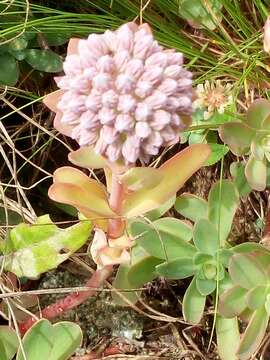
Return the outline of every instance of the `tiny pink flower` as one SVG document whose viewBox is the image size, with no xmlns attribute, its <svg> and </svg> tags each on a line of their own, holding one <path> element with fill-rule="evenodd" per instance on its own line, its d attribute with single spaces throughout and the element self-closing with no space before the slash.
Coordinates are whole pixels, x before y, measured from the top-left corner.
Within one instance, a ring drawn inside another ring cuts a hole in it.
<svg viewBox="0 0 270 360">
<path fill-rule="evenodd" d="M 111 162 L 120 161 L 127 165 L 133 165 L 138 159 L 143 162 L 148 161 L 152 155 L 158 154 L 160 147 L 166 147 L 178 141 L 179 134 L 186 126 L 181 116 L 189 116 L 192 112 L 192 74 L 183 68 L 183 55 L 173 50 L 164 49 L 153 37 L 150 27 L 146 24 L 138 25 L 133 22 L 122 25 L 117 31 L 106 30 L 104 34 L 92 34 L 86 39 L 71 39 L 68 48 L 68 54 L 64 62 L 64 76 L 55 78 L 59 89 L 55 94 L 54 101 L 51 94 L 45 102 L 52 110 L 57 112 L 55 120 L 55 127 L 61 132 L 72 137 L 82 146 L 92 146 L 96 152 L 102 155 Z"/>
</svg>

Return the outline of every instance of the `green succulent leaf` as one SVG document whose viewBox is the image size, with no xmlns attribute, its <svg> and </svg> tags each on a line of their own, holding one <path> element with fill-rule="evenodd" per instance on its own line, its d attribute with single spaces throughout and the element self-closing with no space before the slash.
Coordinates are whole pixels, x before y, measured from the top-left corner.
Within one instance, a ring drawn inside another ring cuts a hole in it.
<svg viewBox="0 0 270 360">
<path fill-rule="evenodd" d="M 251 289 L 257 286 L 267 284 L 267 275 L 263 267 L 260 263 L 256 258 L 255 254 L 243 253 L 244 254 L 239 253 L 232 256 L 229 266 L 229 272 L 232 279 L 233 283 L 242 287 L 245 289 Z"/>
<path fill-rule="evenodd" d="M 1 360 L 9 360 L 13 359 L 13 358 L 16 353 L 19 346 L 18 336 L 17 335 L 15 331 L 11 328 L 7 326 L 0 326 L 0 348 Z"/>
<path fill-rule="evenodd" d="M 251 105 L 248 109 L 245 123 L 249 126 L 256 129 L 260 129 L 263 128 L 263 122 L 269 117 L 270 113 L 270 103 L 268 100 L 264 99 L 256 99 Z"/>
<path fill-rule="evenodd" d="M 25 60 L 27 63 L 33 67 L 33 69 L 40 71 L 53 73 L 62 71 L 62 62 L 61 57 L 57 54 L 49 50 L 29 49 L 25 50 L 26 55 Z"/>
<path fill-rule="evenodd" d="M 249 360 L 254 353 L 260 345 L 260 344 L 263 339 L 268 324 L 269 316 L 264 307 L 262 307 L 255 311 L 251 318 L 247 328 L 244 334 L 240 343 L 240 346 L 238 350 L 238 355 L 240 360 Z"/>
<path fill-rule="evenodd" d="M 42 273 L 56 267 L 82 246 L 87 240 L 92 229 L 92 225 L 90 221 L 84 221 L 65 229 L 61 229 L 54 225 L 47 214 L 38 218 L 35 224 L 31 225 L 22 223 L 17 226 L 10 231 L 8 239 L 0 244 L 2 251 L 5 255 L 4 266 L 5 269 L 14 273 L 19 277 L 37 278 Z"/>
<path fill-rule="evenodd" d="M 213 261 L 213 256 L 205 253 L 197 252 L 193 258 L 193 259 L 195 265 L 200 265 L 207 262 Z"/>
<path fill-rule="evenodd" d="M 136 245 L 132 248 L 131 255 L 131 263 L 129 267 L 128 274 L 128 280 L 134 287 L 138 287 L 146 283 L 151 281 L 158 276 L 156 270 L 156 266 L 162 263 L 163 260 L 154 257 L 148 254 L 142 247 Z"/>
<path fill-rule="evenodd" d="M 219 129 L 219 133 L 220 137 L 225 144 L 228 145 L 232 152 L 236 155 L 241 156 L 247 154 L 249 151 L 251 143 L 256 134 L 256 131 L 245 124 L 241 122 L 229 122 L 222 125 Z"/>
<path fill-rule="evenodd" d="M 246 242 L 241 244 L 240 244 L 233 247 L 232 250 L 235 253 L 246 253 L 255 252 L 264 254 L 268 254 L 270 257 L 270 253 L 268 249 L 264 246 L 258 243 L 252 242 Z"/>
<path fill-rule="evenodd" d="M 239 347 L 240 340 L 240 336 L 237 317 L 229 319 L 217 315 L 215 328 L 216 328 L 217 343 L 219 356 L 220 356 L 221 360 L 238 360 L 237 351 Z"/>
<path fill-rule="evenodd" d="M 118 305 L 119 306 L 129 306 L 129 303 L 133 304 L 137 302 L 140 296 L 141 292 L 142 291 L 129 291 L 121 292 L 121 288 L 126 290 L 130 289 L 134 289 L 134 285 L 131 284 L 129 280 L 128 275 L 130 268 L 130 266 L 126 264 L 121 264 L 118 269 L 112 285 L 113 285 L 114 288 L 119 290 L 119 292 L 112 291 L 112 297 L 114 304 Z M 126 299 L 127 301 L 124 300 Z"/>
<path fill-rule="evenodd" d="M 194 277 L 190 284 L 185 293 L 183 300 L 183 314 L 185 321 L 186 321 L 193 324 L 198 324 L 200 321 L 203 315 L 205 305 L 206 297 L 202 295 L 201 294 L 197 289 L 196 283 L 196 279 Z"/>
<path fill-rule="evenodd" d="M 205 166 L 210 166 L 216 163 L 220 160 L 228 153 L 229 149 L 229 147 L 223 144 L 209 143 L 208 144 L 212 151 L 210 156 L 208 160 L 206 161 Z"/>
<path fill-rule="evenodd" d="M 255 190 L 259 191 L 263 191 L 264 190 L 266 186 L 267 173 L 267 169 L 266 160 L 264 159 L 259 161 L 256 157 L 250 156 L 245 168 L 245 174 L 250 187 Z"/>
<path fill-rule="evenodd" d="M 234 180 L 234 183 L 237 188 L 238 191 L 240 196 L 247 196 L 252 190 L 247 181 L 245 174 L 245 166 L 240 162 L 232 162 L 230 166 L 230 172 Z"/>
<path fill-rule="evenodd" d="M 215 291 L 216 287 L 216 280 L 212 279 L 202 279 L 198 277 L 196 277 L 196 285 L 197 289 L 201 295 L 205 296 L 209 295 Z"/>
<path fill-rule="evenodd" d="M 183 279 L 191 276 L 195 273 L 198 268 L 193 262 L 192 258 L 185 257 L 181 257 L 181 258 L 166 262 L 161 264 L 156 267 L 156 270 L 159 275 L 169 279 Z"/>
<path fill-rule="evenodd" d="M 148 188 L 153 188 L 159 184 L 163 178 L 163 175 L 158 169 L 150 167 L 133 167 L 128 170 L 122 175 L 119 176 L 120 180 L 127 189 L 131 191 L 137 191 L 143 188 L 147 189 Z"/>
<path fill-rule="evenodd" d="M 0 84 L 10 86 L 14 86 L 18 80 L 19 76 L 19 69 L 18 64 L 16 60 L 11 54 L 5 53 L 0 53 Z"/>
<path fill-rule="evenodd" d="M 219 238 L 217 230 L 215 226 L 209 220 L 205 219 L 201 219 L 195 224 L 194 228 L 193 237 L 193 241 L 197 249 L 201 252 L 203 252 L 207 254 L 214 255 L 219 248 Z"/>
<path fill-rule="evenodd" d="M 130 231 L 133 238 L 135 238 L 137 244 L 144 248 L 149 254 L 157 258 L 166 260 L 169 259 L 170 261 L 179 257 L 192 257 L 196 251 L 194 246 L 187 242 L 192 239 L 192 227 L 186 223 L 178 219 L 166 217 L 157 220 L 150 224 L 138 221 L 135 221 L 130 224 Z"/>
<path fill-rule="evenodd" d="M 223 293 L 220 298 L 219 305 L 219 313 L 226 318 L 232 318 L 240 314 L 245 310 L 247 306 L 246 302 L 245 297 L 247 290 L 239 286 L 234 286 Z"/>
<path fill-rule="evenodd" d="M 201 219 L 202 218 L 206 218 L 207 216 L 207 202 L 203 199 L 195 195 L 187 193 L 185 193 L 177 197 L 175 204 L 175 208 L 177 212 L 181 214 L 183 216 L 195 222 Z"/>
<path fill-rule="evenodd" d="M 226 180 L 220 180 L 214 184 L 211 188 L 208 198 L 208 217 L 211 222 L 216 225 L 219 232 L 219 236 L 220 246 L 224 245 L 227 238 L 230 232 L 233 219 L 238 206 L 239 198 L 239 194 L 236 187 L 232 181 Z"/>
<path fill-rule="evenodd" d="M 253 310 L 253 311 L 264 305 L 266 298 L 267 291 L 267 287 L 263 286 L 258 286 L 248 291 L 246 295 L 246 303 L 249 309 Z"/>
<path fill-rule="evenodd" d="M 23 339 L 23 347 L 27 360 L 68 360 L 70 357 L 80 345 L 82 341 L 82 332 L 79 326 L 74 323 L 65 321 L 57 323 L 53 325 L 46 319 L 41 319 L 32 326 L 26 333 Z M 18 350 L 16 360 L 25 360 L 21 349 Z"/>
</svg>

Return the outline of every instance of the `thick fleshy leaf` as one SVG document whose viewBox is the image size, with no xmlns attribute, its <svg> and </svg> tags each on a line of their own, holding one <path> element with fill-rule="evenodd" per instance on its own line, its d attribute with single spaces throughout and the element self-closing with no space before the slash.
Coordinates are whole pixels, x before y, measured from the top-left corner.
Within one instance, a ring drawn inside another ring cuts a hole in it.
<svg viewBox="0 0 270 360">
<path fill-rule="evenodd" d="M 112 298 L 114 303 L 119 306 L 129 306 L 128 301 L 133 304 L 137 302 L 140 296 L 141 292 L 142 291 L 126 291 L 121 292 L 121 289 L 127 290 L 132 289 L 134 289 L 134 285 L 132 285 L 129 281 L 128 277 L 128 273 L 130 268 L 130 266 L 126 264 L 121 264 L 118 269 L 112 285 L 113 285 L 114 288 L 119 290 L 119 292 L 112 291 Z M 124 298 L 123 299 L 124 296 L 127 300 L 126 302 Z M 122 295 L 123 297 L 120 296 Z"/>
<path fill-rule="evenodd" d="M 217 314 L 216 322 L 215 326 L 217 339 L 218 353 L 221 359 L 222 360 L 238 360 L 237 351 L 239 347 L 240 340 L 240 336 L 238 324 L 238 319 L 235 317 L 231 319 L 224 318 Z"/>
<path fill-rule="evenodd" d="M 6 53 L 0 53 L 0 84 L 2 85 L 13 86 L 17 83 L 19 76 L 19 68 L 18 63 L 14 57 L 10 54 Z"/>
<path fill-rule="evenodd" d="M 268 281 L 266 272 L 254 254 L 240 254 L 242 253 L 233 255 L 230 261 L 229 268 L 229 272 L 231 277 L 234 284 L 238 285 L 246 289 L 251 289 L 257 286 L 261 285 L 265 285 Z"/>
<path fill-rule="evenodd" d="M 259 160 L 255 158 L 251 155 L 245 167 L 245 174 L 248 182 L 251 188 L 258 191 L 262 191 L 265 189 L 266 185 L 267 172 L 267 168 L 265 159 L 263 160 Z"/>
<path fill-rule="evenodd" d="M 219 234 L 220 246 L 224 246 L 224 244 L 230 232 L 233 219 L 238 206 L 239 199 L 239 195 L 236 186 L 231 181 L 227 180 L 222 180 L 215 183 L 211 188 L 208 198 L 208 217 L 211 222 L 216 225 Z"/>
<path fill-rule="evenodd" d="M 131 191 L 137 191 L 144 188 L 144 189 L 153 188 L 157 186 L 162 180 L 163 179 L 163 175 L 158 169 L 150 167 L 133 167 L 128 170 L 122 175 L 118 176 L 120 180 L 126 188 Z"/>
<path fill-rule="evenodd" d="M 215 291 L 216 287 L 216 280 L 212 279 L 201 279 L 198 277 L 196 277 L 196 285 L 197 289 L 201 295 L 205 296 L 209 295 Z"/>
<path fill-rule="evenodd" d="M 137 245 L 132 248 L 131 255 L 131 262 L 128 273 L 128 278 L 130 283 L 135 287 L 137 287 L 151 281 L 158 276 L 156 270 L 156 266 L 160 264 L 163 260 L 154 257 L 149 255 L 142 247 Z"/>
<path fill-rule="evenodd" d="M 104 187 L 95 180 L 91 179 L 82 172 L 72 167 L 63 167 L 56 170 L 54 174 L 54 184 L 49 189 L 48 195 L 53 200 L 74 206 L 87 217 L 91 214 L 97 214 L 103 217 L 112 217 L 116 215 L 109 206 L 107 196 Z"/>
<path fill-rule="evenodd" d="M 267 287 L 263 286 L 258 286 L 254 288 L 248 291 L 248 292 L 246 295 L 246 302 L 249 309 L 253 310 L 253 311 L 264 305 L 266 299 L 267 291 Z"/>
<path fill-rule="evenodd" d="M 60 111 L 58 111 L 55 116 L 53 125 L 55 129 L 61 133 L 62 134 L 67 136 L 71 136 L 73 128 L 71 125 L 65 124 L 64 124 L 61 122 L 62 114 Z"/>
<path fill-rule="evenodd" d="M 218 249 L 219 247 L 219 237 L 216 226 L 208 220 L 206 219 L 201 219 L 195 224 L 193 234 L 193 240 L 194 244 L 200 252 L 201 252 L 214 255 Z"/>
<path fill-rule="evenodd" d="M 212 143 L 208 143 L 209 147 L 210 146 L 212 151 L 210 156 L 206 163 L 205 162 L 205 166 L 210 166 L 216 163 L 220 160 L 228 153 L 229 149 L 229 147 L 223 144 Z"/>
<path fill-rule="evenodd" d="M 197 271 L 198 267 L 193 263 L 193 259 L 191 258 L 186 257 L 182 257 L 177 259 L 163 263 L 157 266 L 156 270 L 159 275 L 169 279 L 183 279 L 192 276 Z"/>
<path fill-rule="evenodd" d="M 83 336 L 80 327 L 74 323 L 66 321 L 60 322 L 53 325 L 46 319 L 41 319 L 32 326 L 26 333 L 23 339 L 23 347 L 27 360 L 68 360 L 70 357 L 81 344 Z M 24 360 L 25 358 L 20 348 L 15 359 L 18 360 Z"/>
<path fill-rule="evenodd" d="M 233 247 L 232 249 L 234 253 L 243 253 L 256 252 L 264 254 L 268 254 L 270 257 L 270 251 L 264 246 L 258 243 L 252 242 L 247 242 L 240 244 Z"/>
<path fill-rule="evenodd" d="M 43 102 L 49 109 L 56 113 L 58 111 L 57 106 L 57 105 L 61 98 L 64 92 L 63 90 L 57 90 L 53 92 L 48 94 L 44 97 Z"/>
<path fill-rule="evenodd" d="M 219 313 L 223 316 L 227 318 L 231 318 L 242 313 L 246 308 L 247 306 L 245 299 L 245 296 L 247 292 L 247 290 L 239 286 L 235 286 L 230 289 L 229 289 L 222 294 L 219 301 Z"/>
<path fill-rule="evenodd" d="M 0 326 L 0 348 L 1 360 L 9 360 L 13 359 L 13 358 L 16 353 L 19 346 L 19 344 L 18 337 L 16 333 L 11 327 L 5 326 Z"/>
<path fill-rule="evenodd" d="M 264 307 L 262 307 L 255 311 L 242 338 L 238 352 L 238 356 L 240 360 L 249 360 L 261 343 L 264 337 L 267 328 L 269 317 Z"/>
<path fill-rule="evenodd" d="M 237 187 L 238 191 L 240 196 L 247 196 L 252 190 L 247 181 L 245 174 L 245 167 L 243 163 L 239 162 L 232 162 L 230 166 L 230 172 L 233 178 L 235 186 Z"/>
<path fill-rule="evenodd" d="M 185 293 L 183 300 L 183 314 L 185 321 L 186 321 L 193 324 L 198 324 L 200 321 L 203 315 L 205 305 L 206 297 L 200 294 L 197 289 L 196 284 L 196 280 L 194 277 Z"/>
<path fill-rule="evenodd" d="M 159 169 L 163 176 L 162 181 L 157 186 L 152 189 L 143 189 L 127 195 L 123 208 L 123 215 L 130 217 L 141 215 L 149 211 L 157 208 L 177 193 L 178 190 L 182 187 L 189 177 L 201 167 L 210 155 L 211 151 L 207 144 L 195 144 L 188 147 L 163 164 Z"/>
<path fill-rule="evenodd" d="M 195 222 L 202 218 L 207 218 L 207 202 L 203 199 L 195 195 L 189 193 L 185 193 L 179 196 L 178 196 L 175 203 L 175 207 L 176 211 L 185 217 Z"/>
<path fill-rule="evenodd" d="M 86 168 L 90 168 L 95 169 L 103 168 L 108 165 L 107 164 L 105 159 L 94 151 L 93 147 L 80 147 L 78 150 L 70 152 L 68 156 L 69 161 L 75 165 Z"/>
<path fill-rule="evenodd" d="M 239 156 L 247 154 L 249 151 L 251 142 L 253 138 L 256 134 L 255 130 L 254 130 L 245 124 L 241 122 L 229 122 L 222 125 L 219 129 L 219 135 L 223 142 L 228 145 L 231 150 L 234 154 Z"/>
<path fill-rule="evenodd" d="M 138 221 L 131 222 L 130 231 L 132 236 L 141 247 L 142 247 L 151 255 L 158 258 L 168 260 L 166 259 L 172 260 L 179 257 L 192 257 L 196 251 L 195 247 L 188 242 L 192 236 L 192 227 L 179 219 L 171 218 L 162 218 L 150 224 Z"/>
<path fill-rule="evenodd" d="M 164 204 L 157 208 L 145 214 L 145 218 L 146 216 L 150 221 L 154 221 L 158 219 L 163 215 L 167 213 L 167 211 L 171 209 L 175 202 L 176 198 L 175 194 L 174 196 L 165 202 Z"/>
<path fill-rule="evenodd" d="M 258 160 L 263 160 L 265 155 L 265 151 L 262 145 L 262 140 L 263 136 L 261 134 L 260 136 L 256 136 L 251 143 L 251 147 L 250 148 L 252 156 Z"/>
<path fill-rule="evenodd" d="M 252 103 L 248 109 L 245 123 L 253 128 L 258 129 L 262 128 L 262 125 L 264 121 L 270 114 L 270 103 L 268 100 L 264 99 L 257 99 Z"/>
<path fill-rule="evenodd" d="M 25 60 L 29 65 L 31 65 L 35 70 L 53 73 L 62 71 L 63 66 L 61 57 L 57 54 L 52 51 L 48 50 L 32 49 L 29 49 L 25 50 L 26 55 Z"/>
<path fill-rule="evenodd" d="M 2 248 L 5 254 L 4 265 L 5 269 L 14 273 L 19 277 L 37 278 L 41 273 L 57 267 L 61 263 L 67 259 L 86 242 L 92 229 L 92 225 L 90 221 L 84 221 L 65 229 L 61 229 L 52 223 L 48 214 L 38 218 L 36 223 L 32 225 L 21 223 L 10 231 L 9 236 Z"/>
</svg>

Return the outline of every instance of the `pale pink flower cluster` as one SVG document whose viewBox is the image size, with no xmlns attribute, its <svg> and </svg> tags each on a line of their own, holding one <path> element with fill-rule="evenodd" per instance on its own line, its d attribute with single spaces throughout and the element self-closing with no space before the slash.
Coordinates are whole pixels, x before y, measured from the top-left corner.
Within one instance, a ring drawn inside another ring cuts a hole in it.
<svg viewBox="0 0 270 360">
<path fill-rule="evenodd" d="M 192 111 L 192 74 L 182 67 L 183 61 L 182 54 L 173 50 L 166 50 L 155 41 L 148 25 L 144 24 L 139 26 L 134 23 L 127 23 L 115 31 L 107 31 L 103 34 L 92 34 L 86 39 L 78 40 L 76 51 L 66 57 L 64 64 L 64 76 L 56 78 L 57 86 L 64 91 L 56 107 L 61 113 L 60 122 L 62 126 L 69 126 L 71 138 L 76 139 L 80 146 L 94 146 L 95 151 L 104 156 L 111 162 L 122 160 L 127 164 L 133 164 L 138 159 L 146 163 L 152 155 L 157 155 L 160 147 L 169 146 L 179 141 L 179 133 L 185 126 L 182 116 L 190 115 Z"/>
</svg>

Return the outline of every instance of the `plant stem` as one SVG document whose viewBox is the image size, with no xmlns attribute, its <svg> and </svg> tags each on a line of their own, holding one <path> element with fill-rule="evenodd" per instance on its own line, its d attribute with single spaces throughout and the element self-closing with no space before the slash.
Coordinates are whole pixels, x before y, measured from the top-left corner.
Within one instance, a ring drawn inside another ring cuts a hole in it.
<svg viewBox="0 0 270 360">
<path fill-rule="evenodd" d="M 41 311 L 41 313 L 35 314 L 41 318 L 52 319 L 73 308 L 81 304 L 91 296 L 95 295 L 96 290 L 89 289 L 89 291 L 71 293 L 71 294 L 53 304 L 48 306 Z M 101 287 L 105 280 L 109 277 L 113 270 L 113 266 L 108 266 L 96 271 L 86 283 L 85 286 L 91 288 L 97 288 Z M 35 317 L 31 317 L 20 325 L 19 328 L 22 335 L 37 321 Z"/>
<path fill-rule="evenodd" d="M 120 215 L 122 210 L 122 206 L 124 197 L 124 189 L 123 185 L 119 180 L 117 174 L 113 173 L 112 176 L 111 194 L 110 195 L 109 204 L 111 208 L 116 214 Z M 111 219 L 109 220 L 108 231 L 108 237 L 114 239 L 120 237 L 123 233 L 125 227 L 125 223 L 120 217 L 118 218 Z"/>
<path fill-rule="evenodd" d="M 101 287 L 105 280 L 109 277 L 113 270 L 113 266 L 110 265 L 96 271 L 86 283 L 85 286 L 90 288 L 88 291 L 82 292 L 74 292 L 53 304 L 48 306 L 36 315 L 41 318 L 52 319 L 73 308 L 81 304 L 91 296 L 95 295 L 96 291 L 91 289 L 92 288 L 97 288 Z M 109 202 L 110 206 L 116 213 L 120 215 L 124 196 L 124 188 L 117 175 L 113 173 L 111 192 Z M 117 238 L 123 234 L 125 223 L 121 218 L 117 219 L 109 219 L 108 238 Z M 36 317 L 31 317 L 19 326 L 22 336 L 36 321 Z"/>
</svg>

